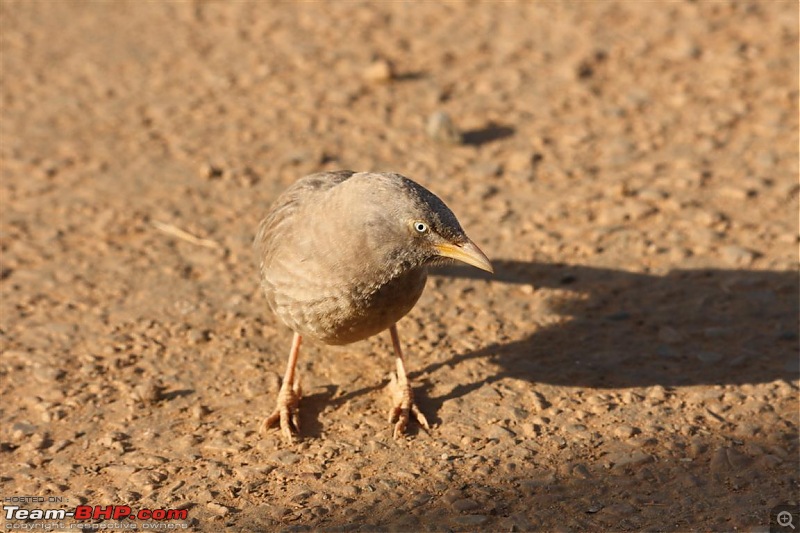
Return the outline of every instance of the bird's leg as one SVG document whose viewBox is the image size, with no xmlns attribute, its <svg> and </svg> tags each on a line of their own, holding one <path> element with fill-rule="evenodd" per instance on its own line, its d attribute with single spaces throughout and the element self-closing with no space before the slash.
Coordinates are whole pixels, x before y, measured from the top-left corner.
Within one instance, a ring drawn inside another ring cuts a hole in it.
<svg viewBox="0 0 800 533">
<path fill-rule="evenodd" d="M 396 359 L 396 371 L 392 376 L 391 385 L 393 400 L 393 406 L 390 412 L 389 423 L 395 423 L 393 437 L 398 438 L 403 435 L 411 414 L 415 417 L 419 424 L 428 431 L 430 427 L 425 417 L 414 404 L 413 392 L 407 378 L 402 350 L 400 344 L 396 325 L 391 325 L 390 332 Z"/>
<path fill-rule="evenodd" d="M 300 383 L 295 377 L 295 370 L 302 340 L 302 336 L 295 332 L 285 374 L 279 393 L 275 410 L 262 422 L 260 429 L 261 433 L 278 421 L 282 433 L 290 443 L 294 441 L 294 436 L 299 430 L 299 402 L 301 395 Z"/>
</svg>

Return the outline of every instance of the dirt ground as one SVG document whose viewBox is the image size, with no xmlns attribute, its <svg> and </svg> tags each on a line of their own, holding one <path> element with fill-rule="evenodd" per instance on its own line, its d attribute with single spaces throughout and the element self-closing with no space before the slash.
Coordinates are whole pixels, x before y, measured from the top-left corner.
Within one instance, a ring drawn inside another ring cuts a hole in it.
<svg viewBox="0 0 800 533">
<path fill-rule="evenodd" d="M 0 1 L 2 68 L 2 197 L 0 297 L 0 498 L 43 497 L 45 507 L 71 509 L 80 504 L 187 510 L 187 518 L 166 523 L 206 531 L 606 531 L 767 530 L 772 506 L 800 502 L 798 427 L 798 6 L 796 2 L 720 2 L 441 3 L 91 2 Z M 306 345 L 299 366 L 304 388 L 301 444 L 286 445 L 275 430 L 260 438 L 257 426 L 274 405 L 292 334 L 266 308 L 250 247 L 257 224 L 276 195 L 292 181 L 315 170 L 398 170 L 442 196 L 497 268 L 494 277 L 459 265 L 436 270 L 418 306 L 399 324 L 420 406 L 435 426 L 428 435 L 413 424 L 407 440 L 392 440 L 387 385 L 393 365 L 388 334 L 344 348 Z M 436 141 L 426 129 L 428 116 L 447 112 L 461 133 L 461 142 Z M 12 519 L 0 517 L 3 530 L 36 524 Z"/>
</svg>

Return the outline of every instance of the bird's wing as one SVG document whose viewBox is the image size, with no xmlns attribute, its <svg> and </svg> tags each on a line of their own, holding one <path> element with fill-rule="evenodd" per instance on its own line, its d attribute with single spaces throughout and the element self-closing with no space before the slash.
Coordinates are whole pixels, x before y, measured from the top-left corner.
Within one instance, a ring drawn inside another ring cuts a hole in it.
<svg viewBox="0 0 800 533">
<path fill-rule="evenodd" d="M 316 196 L 327 191 L 351 177 L 356 172 L 349 170 L 323 172 L 310 175 L 300 179 L 280 195 L 271 208 L 269 213 L 260 223 L 253 245 L 257 261 L 262 269 L 268 261 L 275 243 L 279 241 L 280 236 L 290 231 L 294 219 L 292 215 L 309 202 L 313 202 Z"/>
</svg>

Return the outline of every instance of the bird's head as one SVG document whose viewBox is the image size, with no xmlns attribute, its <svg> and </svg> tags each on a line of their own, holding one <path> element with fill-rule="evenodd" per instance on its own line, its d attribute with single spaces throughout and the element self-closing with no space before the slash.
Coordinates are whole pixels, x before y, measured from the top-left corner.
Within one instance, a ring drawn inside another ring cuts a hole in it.
<svg viewBox="0 0 800 533">
<path fill-rule="evenodd" d="M 383 229 L 377 238 L 381 241 L 372 243 L 384 249 L 393 260 L 414 267 L 434 264 L 447 259 L 454 259 L 493 273 L 492 265 L 484 253 L 469 239 L 451 210 L 435 195 L 417 183 L 398 174 L 372 174 L 381 178 L 373 181 L 375 224 Z"/>
</svg>

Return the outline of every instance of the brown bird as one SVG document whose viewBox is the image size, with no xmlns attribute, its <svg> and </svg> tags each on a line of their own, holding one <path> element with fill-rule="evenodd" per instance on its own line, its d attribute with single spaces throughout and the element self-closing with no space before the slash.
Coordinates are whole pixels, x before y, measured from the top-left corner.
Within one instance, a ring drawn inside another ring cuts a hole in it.
<svg viewBox="0 0 800 533">
<path fill-rule="evenodd" d="M 414 404 L 413 393 L 407 378 L 396 322 L 411 310 L 421 295 L 427 278 L 427 266 L 447 258 L 456 259 L 490 272 L 493 268 L 486 256 L 466 235 L 453 213 L 436 195 L 400 174 L 339 171 L 313 174 L 299 180 L 280 196 L 260 224 L 254 243 L 263 290 L 271 310 L 295 333 L 288 363 L 274 412 L 263 421 L 261 431 L 278 422 L 282 433 L 290 442 L 299 428 L 298 407 L 301 394 L 295 371 L 302 339 L 307 337 L 332 345 L 342 345 L 362 340 L 389 329 L 396 358 L 396 372 L 392 378 L 394 404 L 389 419 L 394 425 L 394 437 L 403 435 L 411 414 L 424 428 L 429 429 L 427 420 Z"/>
</svg>

